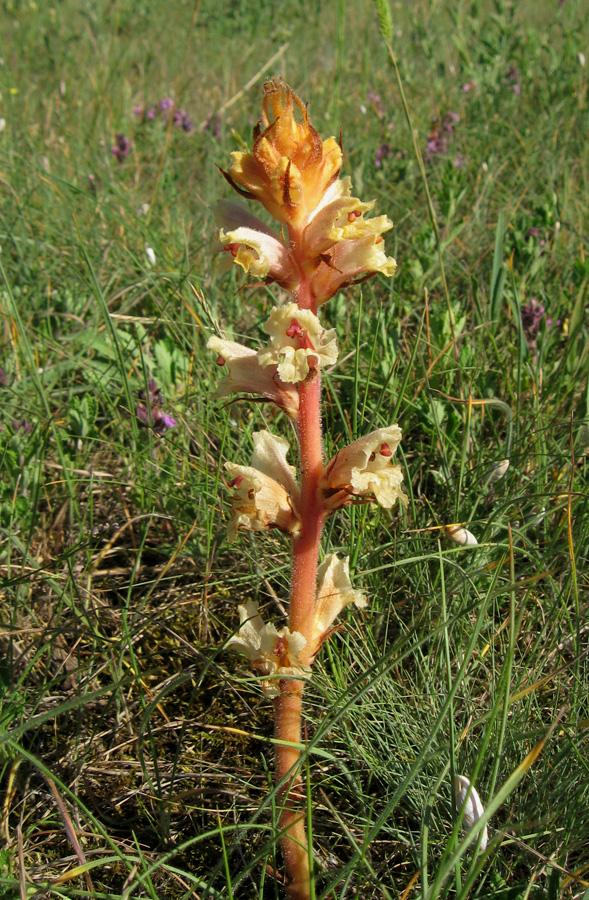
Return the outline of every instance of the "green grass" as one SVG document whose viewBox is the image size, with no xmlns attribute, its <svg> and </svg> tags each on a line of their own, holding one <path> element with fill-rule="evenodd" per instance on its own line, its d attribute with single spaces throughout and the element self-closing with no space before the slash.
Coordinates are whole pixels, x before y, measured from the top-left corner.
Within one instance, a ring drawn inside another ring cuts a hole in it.
<svg viewBox="0 0 589 900">
<path fill-rule="evenodd" d="M 400 421 L 408 513 L 368 507 L 341 512 L 328 523 L 324 547 L 351 554 L 355 580 L 372 601 L 326 647 L 305 697 L 318 898 L 589 898 L 588 450 L 589 446 L 588 73 L 580 60 L 589 19 L 581 3 L 394 3 L 393 44 L 420 152 L 447 113 L 459 114 L 444 155 L 424 162 L 448 289 L 446 297 L 422 176 L 375 10 L 369 3 L 165 3 L 160 0 L 40 3 L 1 0 L 0 266 L 0 423 L 0 761 L 3 789 L 0 861 L 0 897 L 279 897 L 271 712 L 241 660 L 222 651 L 237 625 L 237 602 L 252 596 L 275 618 L 288 596 L 288 542 L 277 537 L 226 544 L 227 501 L 221 463 L 248 459 L 252 431 L 265 424 L 288 436 L 289 422 L 266 405 L 211 400 L 219 374 L 204 346 L 213 326 L 255 343 L 274 300 L 272 288 L 246 286 L 235 273 L 222 276 L 210 251 L 215 228 L 209 205 L 230 191 L 216 169 L 247 142 L 259 112 L 263 76 L 226 107 L 282 48 L 266 74 L 282 74 L 310 105 L 313 123 L 324 136 L 341 132 L 354 191 L 396 221 L 386 245 L 401 266 L 393 282 L 376 279 L 329 301 L 324 318 L 338 333 L 341 361 L 325 381 L 326 452 L 380 425 Z M 490 848 L 481 856 L 457 825 L 451 794 L 452 772 L 470 775 L 490 812 Z M 153 378 L 178 425 L 158 436 L 134 413 Z M 133 114 L 171 95 L 197 126 L 189 133 Z M 533 349 L 528 347 L 520 312 L 533 296 L 547 308 Z M 464 522 L 480 543 L 471 549 L 448 543 L 439 525 Z M 131 139 L 131 153 L 120 165 L 109 151 L 119 132 Z M 508 457 L 511 465 L 502 480 L 489 481 L 492 464 Z M 541 753 L 525 772 L 517 768 L 550 732 Z M 217 131 L 199 126 L 224 106 Z"/>
</svg>

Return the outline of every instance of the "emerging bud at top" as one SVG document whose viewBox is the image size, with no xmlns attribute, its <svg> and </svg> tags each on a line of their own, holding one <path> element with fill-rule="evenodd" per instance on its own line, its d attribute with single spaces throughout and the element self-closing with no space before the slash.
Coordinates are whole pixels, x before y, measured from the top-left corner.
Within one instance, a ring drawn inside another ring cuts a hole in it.
<svg viewBox="0 0 589 900">
<path fill-rule="evenodd" d="M 335 330 L 325 330 L 312 311 L 300 309 L 295 302 L 282 307 L 274 308 L 264 327 L 271 339 L 268 347 L 259 351 L 258 356 L 261 367 L 276 365 L 279 377 L 284 383 L 297 383 L 306 379 L 310 370 L 332 365 L 337 361 L 338 353 Z"/>
<path fill-rule="evenodd" d="M 463 825 L 466 831 L 470 831 L 484 814 L 484 808 L 476 789 L 472 786 L 468 778 L 460 775 L 456 775 L 454 784 L 455 788 L 457 804 L 459 811 L 468 795 L 463 817 Z M 480 844 L 480 849 L 485 851 L 488 841 L 488 833 L 486 825 L 481 833 Z"/>
<path fill-rule="evenodd" d="M 346 606 L 353 603 L 359 608 L 367 607 L 367 601 L 363 593 L 352 588 L 349 577 L 349 557 L 340 560 L 336 554 L 329 554 L 318 568 L 318 590 L 313 623 L 313 634 L 310 647 L 310 659 L 314 658 L 323 644 L 335 630 L 332 626 L 336 618 Z"/>
<path fill-rule="evenodd" d="M 375 500 L 384 508 L 392 508 L 398 499 L 406 507 L 408 500 L 401 487 L 403 476 L 401 465 L 391 465 L 391 460 L 400 442 L 402 434 L 398 425 L 393 425 L 375 431 L 364 437 L 357 440 L 342 450 L 326 465 L 320 480 L 320 487 L 325 495 L 325 507 L 330 510 L 334 510 L 353 502 L 355 498 L 373 495 Z"/>
<path fill-rule="evenodd" d="M 299 497 L 299 489 L 295 479 L 295 469 L 285 461 L 290 446 L 287 441 L 266 431 L 253 434 L 254 448 L 251 466 L 243 466 L 229 462 L 225 464 L 231 478 L 230 486 L 235 490 L 232 500 L 232 515 L 228 528 L 228 540 L 233 542 L 239 529 L 262 531 L 276 528 L 295 536 L 301 531 L 301 521 L 297 508 Z"/>
<path fill-rule="evenodd" d="M 294 676 L 301 679 L 310 677 L 310 667 L 302 664 L 298 656 L 306 645 L 306 639 L 298 632 L 290 632 L 286 626 L 279 630 L 272 624 L 265 624 L 258 612 L 258 605 L 248 599 L 245 604 L 238 607 L 241 627 L 236 635 L 229 639 L 225 649 L 234 650 L 246 656 L 256 672 L 263 676 L 276 676 L 271 679 L 264 678 L 261 683 L 264 696 L 273 697 L 280 695 L 279 682 L 280 677 Z"/>
<path fill-rule="evenodd" d="M 262 121 L 255 127 L 252 153 L 234 152 L 232 165 L 228 174 L 230 182 L 246 197 L 259 200 L 275 219 L 297 228 L 317 206 L 330 183 L 337 178 L 342 164 L 342 150 L 333 136 L 324 141 L 310 123 L 306 106 L 280 78 L 265 82 Z"/>
<path fill-rule="evenodd" d="M 219 384 L 214 396 L 219 397 L 242 392 L 260 395 L 277 404 L 293 419 L 297 418 L 299 406 L 299 393 L 293 385 L 286 384 L 279 378 L 276 366 L 268 366 L 264 368 L 260 365 L 257 352 L 236 342 L 225 340 L 213 335 L 207 341 L 207 349 L 212 350 L 218 354 L 217 360 L 218 366 L 226 366 L 228 372 Z"/>
</svg>

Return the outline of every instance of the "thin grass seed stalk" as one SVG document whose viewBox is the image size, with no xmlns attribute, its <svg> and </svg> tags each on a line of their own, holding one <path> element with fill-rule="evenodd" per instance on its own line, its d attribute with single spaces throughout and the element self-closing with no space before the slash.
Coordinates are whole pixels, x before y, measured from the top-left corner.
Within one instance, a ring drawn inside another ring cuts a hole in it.
<svg viewBox="0 0 589 900">
<path fill-rule="evenodd" d="M 393 227 L 387 216 L 365 217 L 375 205 L 353 197 L 351 179 L 340 177 L 343 150 L 333 136 L 324 141 L 311 124 L 306 106 L 280 78 L 265 83 L 261 121 L 255 126 L 252 153 L 236 152 L 225 178 L 243 198 L 261 203 L 277 222 L 276 234 L 241 204 L 224 201 L 217 204 L 218 250 L 250 275 L 278 285 L 292 295 L 292 301 L 274 308 L 264 326 L 270 341 L 258 352 L 214 336 L 207 343 L 226 372 L 217 394 L 249 393 L 278 405 L 295 423 L 300 463 L 298 472 L 287 460 L 290 448 L 286 439 L 265 431 L 253 434 L 254 452 L 250 466 L 233 460 L 226 464 L 233 501 L 228 535 L 233 541 L 243 529 L 260 533 L 277 528 L 292 539 L 291 590 L 288 624 L 264 623 L 256 604 L 249 600 L 239 606 L 240 628 L 226 646 L 243 654 L 260 677 L 263 694 L 274 699 L 277 781 L 279 788 L 281 844 L 286 868 L 286 889 L 289 900 L 310 900 L 313 856 L 306 833 L 305 793 L 300 776 L 301 711 L 304 686 L 323 643 L 333 635 L 335 619 L 348 604 L 363 608 L 368 600 L 349 581 L 349 559 L 330 554 L 319 564 L 320 543 L 324 522 L 338 509 L 359 502 L 375 501 L 387 509 L 408 501 L 401 487 L 402 468 L 392 462 L 402 434 L 397 424 L 379 429 L 341 449 L 330 462 L 324 464 L 321 416 L 321 368 L 337 363 L 338 353 L 335 331 L 323 327 L 316 312 L 337 292 L 379 272 L 391 277 L 396 269 L 395 259 L 386 256 L 382 234 Z"/>
</svg>

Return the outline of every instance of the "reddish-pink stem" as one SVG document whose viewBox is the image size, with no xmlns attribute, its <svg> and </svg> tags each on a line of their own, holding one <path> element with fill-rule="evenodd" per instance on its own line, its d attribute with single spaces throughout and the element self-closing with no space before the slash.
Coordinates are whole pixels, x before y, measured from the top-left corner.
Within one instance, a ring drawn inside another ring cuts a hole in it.
<svg viewBox="0 0 589 900">
<path fill-rule="evenodd" d="M 316 372 L 310 380 L 299 384 L 299 413 L 297 422 L 301 468 L 301 490 L 300 511 L 302 523 L 301 534 L 294 540 L 289 629 L 300 632 L 307 640 L 310 649 L 313 627 L 319 545 L 325 514 L 318 497 L 318 488 L 322 467 L 322 438 L 320 412 L 320 377 Z M 279 823 L 283 832 L 282 845 L 287 877 L 287 894 L 290 900 L 310 900 L 310 871 L 309 858 L 312 850 L 308 847 L 305 826 L 306 810 L 299 772 L 300 752 L 297 747 L 278 742 L 276 753 L 276 774 L 277 782 L 287 779 L 279 792 L 283 806 Z M 296 745 L 301 743 L 301 720 L 303 681 L 283 680 L 280 684 L 281 695 L 275 700 L 275 735 L 278 741 Z M 300 307 L 315 310 L 313 299 L 308 282 L 303 278 L 297 298 Z M 307 664 L 310 660 L 303 651 L 301 661 Z"/>
</svg>

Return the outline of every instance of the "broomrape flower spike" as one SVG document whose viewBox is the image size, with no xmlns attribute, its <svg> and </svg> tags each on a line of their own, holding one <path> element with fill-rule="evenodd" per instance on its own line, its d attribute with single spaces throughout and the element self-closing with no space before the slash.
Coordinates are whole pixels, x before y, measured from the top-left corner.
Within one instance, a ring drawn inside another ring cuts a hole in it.
<svg viewBox="0 0 589 900">
<path fill-rule="evenodd" d="M 350 503 L 374 500 L 387 509 L 408 501 L 401 487 L 403 471 L 392 461 L 402 436 L 398 425 L 380 429 L 355 441 L 324 465 L 320 408 L 322 369 L 333 366 L 339 358 L 335 331 L 324 328 L 317 315 L 318 308 L 342 288 L 380 273 L 392 277 L 397 262 L 386 254 L 383 236 L 393 225 L 386 215 L 369 217 L 375 204 L 354 197 L 350 177 L 339 178 L 343 158 L 340 144 L 333 136 L 324 141 L 311 124 L 307 107 L 281 79 L 273 79 L 265 83 L 261 122 L 255 127 L 252 152 L 235 152 L 226 179 L 242 197 L 261 203 L 278 224 L 272 229 L 241 204 L 221 200 L 214 209 L 218 231 L 216 247 L 223 264 L 236 264 L 250 277 L 277 284 L 292 295 L 291 300 L 272 310 L 264 326 L 269 341 L 259 351 L 213 335 L 206 344 L 225 373 L 215 395 L 254 394 L 279 406 L 292 420 L 298 444 L 299 474 L 287 461 L 289 442 L 264 430 L 253 434 L 254 450 L 250 465 L 226 462 L 233 504 L 227 537 L 233 541 L 241 529 L 259 533 L 278 528 L 293 540 L 289 618 L 286 626 L 263 622 L 252 600 L 239 606 L 240 628 L 226 646 L 243 654 L 261 680 L 262 692 L 274 702 L 279 821 L 286 874 L 285 884 L 288 900 L 311 900 L 311 850 L 306 833 L 300 770 L 301 718 L 304 686 L 322 646 L 339 627 L 335 622 L 346 606 L 366 607 L 367 599 L 350 584 L 349 559 L 330 554 L 318 565 L 322 528 L 329 515 Z"/>
</svg>

